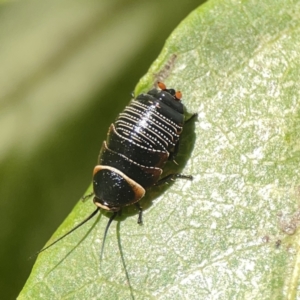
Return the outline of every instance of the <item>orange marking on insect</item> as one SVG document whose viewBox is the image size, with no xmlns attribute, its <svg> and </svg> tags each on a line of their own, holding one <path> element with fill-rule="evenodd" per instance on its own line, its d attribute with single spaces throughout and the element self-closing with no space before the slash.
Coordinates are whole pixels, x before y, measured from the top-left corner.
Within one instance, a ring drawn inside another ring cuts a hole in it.
<svg viewBox="0 0 300 300">
<path fill-rule="evenodd" d="M 181 91 L 176 91 L 175 95 L 175 99 L 180 100 L 182 98 L 182 94 Z"/>
<path fill-rule="evenodd" d="M 158 86 L 161 90 L 166 90 L 166 85 L 165 84 L 161 82 L 157 82 Z"/>
</svg>

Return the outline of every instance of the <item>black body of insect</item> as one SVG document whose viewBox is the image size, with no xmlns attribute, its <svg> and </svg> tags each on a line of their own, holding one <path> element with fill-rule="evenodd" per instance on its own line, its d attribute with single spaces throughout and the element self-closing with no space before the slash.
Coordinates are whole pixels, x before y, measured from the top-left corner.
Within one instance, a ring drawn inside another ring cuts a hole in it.
<svg viewBox="0 0 300 300">
<path fill-rule="evenodd" d="M 142 223 L 142 209 L 138 203 L 145 194 L 148 188 L 176 178 L 192 179 L 192 177 L 180 174 L 172 174 L 160 179 L 165 163 L 169 160 L 174 158 L 178 150 L 180 136 L 184 123 L 184 112 L 181 100 L 181 92 L 169 89 L 162 83 L 158 82 L 159 89 L 152 89 L 148 93 L 139 95 L 134 99 L 130 103 L 109 128 L 107 139 L 103 143 L 98 159 L 98 163 L 93 172 L 93 193 L 86 197 L 94 195 L 93 201 L 97 208 L 91 215 L 71 230 L 48 246 L 38 252 L 44 251 L 88 221 L 101 209 L 113 212 L 106 227 L 101 252 L 102 258 L 104 243 L 109 226 L 118 213 L 123 207 L 135 204 L 139 210 L 138 223 Z"/>
</svg>

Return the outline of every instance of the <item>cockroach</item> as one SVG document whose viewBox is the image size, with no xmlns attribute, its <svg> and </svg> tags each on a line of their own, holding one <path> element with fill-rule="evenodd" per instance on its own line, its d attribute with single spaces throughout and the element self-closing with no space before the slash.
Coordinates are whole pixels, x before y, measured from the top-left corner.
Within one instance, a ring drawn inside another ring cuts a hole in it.
<svg viewBox="0 0 300 300">
<path fill-rule="evenodd" d="M 98 159 L 98 163 L 95 167 L 93 173 L 93 192 L 85 197 L 94 196 L 93 201 L 97 208 L 93 213 L 68 232 L 38 252 L 39 253 L 49 248 L 94 217 L 101 209 L 112 212 L 104 233 L 100 257 L 101 262 L 106 236 L 111 223 L 123 207 L 135 204 L 139 210 L 138 219 L 138 224 L 142 224 L 142 209 L 138 202 L 144 197 L 147 189 L 178 178 L 192 179 L 192 176 L 177 173 L 161 178 L 165 163 L 169 160 L 175 160 L 179 145 L 179 139 L 185 123 L 184 109 L 181 101 L 182 93 L 168 88 L 162 82 L 158 82 L 158 89 L 155 88 L 134 98 L 109 128 L 106 141 L 103 142 Z"/>
</svg>

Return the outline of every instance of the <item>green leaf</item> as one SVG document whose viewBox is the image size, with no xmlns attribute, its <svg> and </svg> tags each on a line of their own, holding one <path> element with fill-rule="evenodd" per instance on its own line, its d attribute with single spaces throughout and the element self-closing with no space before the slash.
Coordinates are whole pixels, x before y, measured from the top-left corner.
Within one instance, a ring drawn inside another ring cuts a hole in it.
<svg viewBox="0 0 300 300">
<path fill-rule="evenodd" d="M 145 208 L 143 226 L 136 225 L 137 213 L 134 207 L 129 207 L 112 225 L 107 237 L 101 269 L 99 263 L 99 253 L 109 214 L 102 214 L 45 252 L 41 253 L 19 299 L 233 299 L 294 299 L 299 297 L 299 235 L 298 231 L 299 221 L 300 105 L 299 101 L 300 81 L 300 1 L 239 1 L 209 1 L 186 18 L 170 36 L 161 54 L 137 86 L 136 93 L 147 90 L 158 80 L 163 80 L 167 86 L 182 90 L 184 103 L 189 113 L 198 112 L 198 121 L 185 126 L 179 154 L 177 160 L 184 173 L 194 175 L 194 181 L 177 180 L 174 184 L 150 190 L 140 204 Z M 51 239 L 50 242 L 70 229 L 95 209 L 91 201 L 78 203 L 70 215 Z M 170 165 L 168 171 L 176 169 L 174 165 Z"/>
<path fill-rule="evenodd" d="M 26 281 L 34 263 L 34 259 L 28 260 L 30 256 L 42 247 L 82 195 L 90 182 L 93 168 L 97 160 L 100 145 L 106 136 L 108 127 L 127 103 L 137 81 L 157 56 L 170 33 L 187 14 L 199 5 L 199 0 L 184 1 L 180 6 L 173 5 L 173 0 L 138 1 L 134 0 L 43 0 L 28 0 L 24 1 L 9 1 L 0 4 L 0 162 L 0 245 L 0 281 L 1 299 L 15 299 Z"/>
</svg>

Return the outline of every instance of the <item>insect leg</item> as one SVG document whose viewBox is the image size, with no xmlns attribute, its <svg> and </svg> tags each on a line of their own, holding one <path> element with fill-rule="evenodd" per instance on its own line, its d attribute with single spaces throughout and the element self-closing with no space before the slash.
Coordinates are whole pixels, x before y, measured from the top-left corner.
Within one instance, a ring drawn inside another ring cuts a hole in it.
<svg viewBox="0 0 300 300">
<path fill-rule="evenodd" d="M 89 198 L 94 195 L 94 192 L 92 192 L 88 194 L 81 197 L 81 201 L 84 202 Z"/>
<path fill-rule="evenodd" d="M 165 177 L 161 179 L 157 182 L 156 181 L 155 186 L 157 186 L 161 185 L 170 181 L 174 181 L 179 178 L 192 180 L 193 178 L 194 177 L 190 175 L 186 175 L 178 173 L 173 173 L 175 174 L 170 174 Z"/>
<path fill-rule="evenodd" d="M 143 210 L 139 203 L 135 203 L 135 204 L 137 207 L 139 211 L 138 219 L 137 223 L 140 224 L 144 223 L 143 222 L 142 218 L 143 212 Z"/>
</svg>

